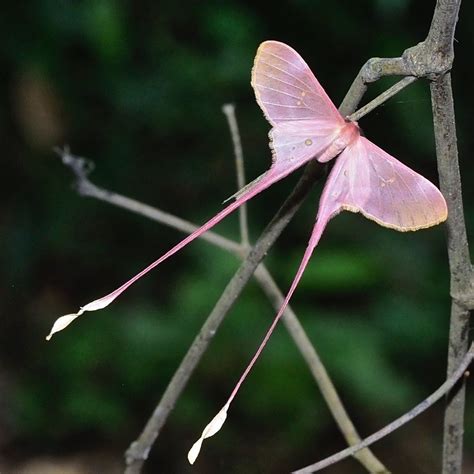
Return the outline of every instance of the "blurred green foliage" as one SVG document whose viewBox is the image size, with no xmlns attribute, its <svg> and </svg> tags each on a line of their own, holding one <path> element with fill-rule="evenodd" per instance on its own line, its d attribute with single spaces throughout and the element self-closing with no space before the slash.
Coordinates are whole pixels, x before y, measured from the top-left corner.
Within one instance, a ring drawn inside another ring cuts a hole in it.
<svg viewBox="0 0 474 474">
<path fill-rule="evenodd" d="M 50 149 L 67 142 L 74 152 L 95 161 L 94 182 L 196 222 L 204 222 L 235 189 L 232 149 L 221 105 L 236 102 L 249 179 L 266 169 L 270 160 L 266 134 L 268 129 L 248 82 L 256 47 L 267 38 L 290 43 L 303 55 L 335 102 L 339 102 L 362 64 L 371 56 L 396 56 L 426 36 L 434 4 L 409 0 L 365 0 L 358 2 L 287 1 L 270 7 L 266 2 L 162 2 L 34 0 L 5 3 L 0 21 L 1 80 L 0 135 L 2 144 L 1 263 L 2 400 L 2 449 L 7 458 L 21 459 L 47 452 L 60 455 L 90 448 L 111 451 L 118 457 L 139 432 L 196 333 L 238 265 L 236 259 L 199 241 L 142 281 L 108 310 L 89 314 L 47 345 L 43 340 L 55 318 L 112 289 L 182 237 L 177 232 L 93 200 L 81 199 L 70 187 L 71 177 Z M 445 369 L 449 306 L 449 278 L 442 226 L 414 234 L 398 234 L 353 215 L 341 215 L 331 223 L 292 302 L 362 433 L 370 433 L 414 405 L 442 382 Z M 198 472 L 284 472 L 336 450 L 344 444 L 299 354 L 281 326 L 235 403 L 225 430 L 207 446 Z M 221 404 L 264 333 L 274 310 L 253 281 L 234 307 L 184 393 L 152 453 L 148 472 L 187 472 L 185 452 Z M 421 80 L 361 121 L 368 137 L 432 180 L 437 181 L 428 87 Z M 468 228 L 473 231 L 472 136 L 468 128 L 473 105 L 470 21 L 474 8 L 466 1 L 461 11 L 453 76 Z M 283 290 L 290 283 L 314 220 L 318 195 L 314 193 L 268 256 L 268 265 Z M 256 238 L 296 180 L 293 176 L 249 205 L 252 237 Z M 422 431 L 432 449 L 420 462 L 431 473 L 438 467 L 442 406 L 401 433 L 409 439 Z M 395 472 L 401 472 L 400 437 L 382 442 L 378 451 Z M 465 444 L 472 463 L 474 411 L 469 403 Z M 238 239 L 237 219 L 231 216 L 217 231 Z M 388 78 L 370 88 L 368 100 L 394 81 Z M 330 472 L 357 472 L 358 466 L 349 461 Z M 403 453 L 413 461 L 419 454 L 409 450 Z"/>
</svg>

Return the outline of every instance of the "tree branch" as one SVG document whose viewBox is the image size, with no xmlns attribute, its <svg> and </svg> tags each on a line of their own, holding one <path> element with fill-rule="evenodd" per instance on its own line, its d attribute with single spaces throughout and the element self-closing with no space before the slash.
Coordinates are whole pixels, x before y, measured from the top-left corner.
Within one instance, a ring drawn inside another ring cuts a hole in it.
<svg viewBox="0 0 474 474">
<path fill-rule="evenodd" d="M 466 370 L 474 357 L 474 344 L 473 344 L 460 363 L 445 382 L 434 392 L 411 410 L 380 430 L 365 439 L 357 445 L 345 449 L 323 460 L 293 472 L 296 474 L 307 474 L 315 472 L 338 462 L 357 452 L 357 451 L 370 445 L 390 434 L 419 415 L 431 406 L 448 392 L 456 383 L 460 379 L 465 375 L 466 377 L 470 374 Z"/>
<path fill-rule="evenodd" d="M 469 319 L 473 298 L 473 277 L 463 211 L 462 192 L 457 147 L 454 110 L 450 76 L 449 72 L 431 84 L 431 95 L 440 186 L 448 204 L 447 242 L 450 272 L 450 291 L 452 300 L 448 352 L 447 374 L 450 376 L 463 358 L 468 348 L 469 334 Z M 465 388 L 464 380 L 459 382 L 448 396 L 444 422 L 443 449 L 443 474 L 457 474 L 462 472 L 462 457 L 464 422 Z"/>
<path fill-rule="evenodd" d="M 398 93 L 406 87 L 415 81 L 416 81 L 417 77 L 409 76 L 402 79 L 367 104 L 359 109 L 354 113 L 346 117 L 349 121 L 357 121 L 366 115 Z"/>
<path fill-rule="evenodd" d="M 429 32 L 425 40 L 410 48 L 406 49 L 400 57 L 390 58 L 371 58 L 362 66 L 341 106 L 341 110 L 345 111 L 348 104 L 352 103 L 358 105 L 367 89 L 367 84 L 374 82 L 385 76 L 412 76 L 420 78 L 436 79 L 450 70 L 454 59 L 453 41 L 455 28 L 460 7 L 461 0 L 437 0 Z M 347 115 L 349 111 L 342 114 Z"/>
<path fill-rule="evenodd" d="M 238 125 L 235 114 L 235 104 L 225 104 L 222 108 L 223 112 L 226 116 L 228 123 L 234 148 L 234 156 L 236 169 L 237 183 L 237 190 L 243 189 L 246 184 L 244 164 L 243 153 Z M 247 203 L 243 203 L 238 209 L 239 215 L 239 227 L 241 235 L 241 244 L 248 249 L 250 246 L 247 210 Z"/>
<path fill-rule="evenodd" d="M 438 51 L 440 55 L 449 56 L 452 63 L 454 56 L 453 48 L 455 28 L 457 23 L 461 2 L 461 0 L 437 0 L 436 5 L 426 42 L 430 43 L 432 49 Z"/>
<path fill-rule="evenodd" d="M 190 234 L 199 227 L 185 220 L 141 202 L 97 186 L 89 180 L 88 175 L 91 169 L 90 160 L 70 154 L 69 147 L 63 149 L 57 148 L 55 150 L 61 157 L 63 163 L 71 169 L 74 174 L 75 178 L 74 186 L 79 195 L 85 197 L 91 197 L 143 216 L 188 234 Z M 245 256 L 247 252 L 239 244 L 212 231 L 208 231 L 200 236 L 201 239 L 209 242 L 216 246 L 241 257 Z"/>
</svg>

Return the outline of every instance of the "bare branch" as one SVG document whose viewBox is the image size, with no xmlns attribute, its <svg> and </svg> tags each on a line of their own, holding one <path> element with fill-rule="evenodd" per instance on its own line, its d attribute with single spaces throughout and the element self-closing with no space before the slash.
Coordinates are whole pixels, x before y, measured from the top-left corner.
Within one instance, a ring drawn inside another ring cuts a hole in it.
<svg viewBox="0 0 474 474">
<path fill-rule="evenodd" d="M 459 13 L 461 2 L 461 0 L 437 0 L 436 5 L 427 39 L 426 41 L 431 44 L 432 49 L 437 49 L 441 55 L 447 56 L 452 55 L 451 62 L 454 58 L 453 51 L 454 35 Z"/>
<path fill-rule="evenodd" d="M 448 252 L 451 274 L 451 295 L 458 301 L 459 305 L 470 309 L 470 300 L 464 301 L 465 297 L 472 296 L 473 289 L 471 280 L 472 272 L 463 208 L 461 178 L 458 157 L 455 117 L 450 74 L 448 73 L 430 85 L 431 91 L 434 128 L 440 186 L 448 205 L 449 215 L 447 222 Z"/>
<path fill-rule="evenodd" d="M 238 190 L 244 188 L 246 184 L 243 153 L 238 125 L 235 114 L 235 104 L 225 104 L 222 108 L 223 112 L 226 116 L 231 134 L 234 148 L 234 153 Z M 247 213 L 247 204 L 245 203 L 239 207 L 239 225 L 241 236 L 241 243 L 243 246 L 248 248 L 250 246 Z"/>
<path fill-rule="evenodd" d="M 432 21 L 429 32 L 425 41 L 405 50 L 402 56 L 394 58 L 371 58 L 364 64 L 353 82 L 340 107 L 341 115 L 348 115 L 351 111 L 349 105 L 353 104 L 358 105 L 367 89 L 367 84 L 374 82 L 385 76 L 413 76 L 418 78 L 425 77 L 433 80 L 446 73 L 451 69 L 454 58 L 453 43 L 455 27 L 457 22 L 461 0 L 437 0 Z"/>
<path fill-rule="evenodd" d="M 448 204 L 447 241 L 451 284 L 450 292 L 452 297 L 448 354 L 447 375 L 452 374 L 468 349 L 470 309 L 474 309 L 473 273 L 468 244 L 464 218 L 461 183 L 458 156 L 454 107 L 449 66 L 446 70 L 446 74 L 436 77 L 430 86 L 438 167 L 440 186 Z M 448 395 L 444 421 L 443 446 L 443 474 L 459 474 L 462 470 L 462 457 L 464 425 L 465 393 L 465 385 L 462 380 Z M 460 8 L 461 0 L 438 0 L 425 46 L 437 52 L 437 67 L 442 68 L 444 63 L 448 65 L 452 64 L 454 57 L 454 34 Z"/>
<path fill-rule="evenodd" d="M 368 446 L 383 438 L 393 432 L 419 415 L 434 404 L 450 390 L 463 375 L 468 376 L 466 370 L 474 357 L 474 343 L 465 355 L 460 364 L 447 380 L 434 392 L 411 410 L 380 430 L 365 439 L 357 445 L 345 449 L 323 460 L 294 472 L 294 474 L 307 474 L 319 471 L 324 468 L 336 463 L 354 454 L 359 450 Z"/>
<path fill-rule="evenodd" d="M 418 79 L 415 77 L 409 76 L 402 79 L 367 104 L 359 109 L 354 113 L 345 118 L 351 121 L 357 121 L 369 113 L 392 97 L 397 94 L 406 87 Z"/>
<path fill-rule="evenodd" d="M 454 111 L 450 74 L 448 73 L 431 84 L 431 94 L 440 186 L 448 204 L 447 243 L 450 269 L 451 287 L 450 292 L 452 297 L 447 372 L 449 377 L 463 358 L 468 348 L 470 311 L 474 294 L 471 262 L 464 219 L 461 182 L 458 158 Z M 462 380 L 448 396 L 444 422 L 443 451 L 443 474 L 453 474 L 462 472 L 462 457 L 464 422 L 465 385 Z"/>
<path fill-rule="evenodd" d="M 113 192 L 99 187 L 92 183 L 88 178 L 89 171 L 83 167 L 90 167 L 90 161 L 84 158 L 75 156 L 70 153 L 69 148 L 55 150 L 61 157 L 64 164 L 68 166 L 73 172 L 76 179 L 74 185 L 80 195 L 97 199 L 141 215 L 186 233 L 191 233 L 199 227 L 185 220 L 163 211 L 125 196 Z M 246 251 L 239 244 L 212 231 L 207 231 L 200 238 L 239 256 L 245 255 Z"/>
</svg>

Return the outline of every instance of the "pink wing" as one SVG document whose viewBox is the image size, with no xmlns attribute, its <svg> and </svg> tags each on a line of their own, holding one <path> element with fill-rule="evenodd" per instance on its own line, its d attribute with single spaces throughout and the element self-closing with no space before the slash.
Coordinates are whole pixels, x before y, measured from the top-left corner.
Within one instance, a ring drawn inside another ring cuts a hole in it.
<svg viewBox="0 0 474 474">
<path fill-rule="evenodd" d="M 267 41 L 262 43 L 258 49 L 253 66 L 251 83 L 255 91 L 257 101 L 269 122 L 273 125 L 283 122 L 309 120 L 333 122 L 333 127 L 344 123 L 344 120 L 313 74 L 308 66 L 298 53 L 286 44 L 275 41 Z"/>
<path fill-rule="evenodd" d="M 360 213 L 381 225 L 400 231 L 414 231 L 439 224 L 447 219 L 447 208 L 445 200 L 440 191 L 428 180 L 400 162 L 364 137 L 359 137 L 341 153 L 329 175 L 320 200 L 316 223 L 299 267 L 277 318 L 281 316 L 299 282 L 313 252 L 318 243 L 329 220 L 343 210 Z"/>
<path fill-rule="evenodd" d="M 297 52 L 285 44 L 275 41 L 266 41 L 260 45 L 255 58 L 251 81 L 257 100 L 267 119 L 274 127 L 270 132 L 271 147 L 273 155 L 272 168 L 264 175 L 265 179 L 273 182 L 287 175 L 319 154 L 323 153 L 337 136 L 341 127 L 345 126 L 345 121 L 327 95 L 305 62 Z"/>
<path fill-rule="evenodd" d="M 428 180 L 400 162 L 364 137 L 360 137 L 352 144 L 347 147 L 337 160 L 330 174 L 321 198 L 318 219 L 326 222 L 333 216 L 342 210 L 358 212 L 381 225 L 400 231 L 414 231 L 439 224 L 447 218 L 447 206 L 441 192 Z"/>
</svg>

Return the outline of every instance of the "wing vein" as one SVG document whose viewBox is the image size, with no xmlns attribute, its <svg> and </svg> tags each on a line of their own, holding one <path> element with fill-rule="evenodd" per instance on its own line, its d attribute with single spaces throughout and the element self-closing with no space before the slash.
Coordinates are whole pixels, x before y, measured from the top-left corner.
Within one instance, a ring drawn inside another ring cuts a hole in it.
<svg viewBox="0 0 474 474">
<path fill-rule="evenodd" d="M 264 88 L 274 92 L 277 92 L 278 94 L 282 94 L 293 98 L 297 100 L 301 100 L 301 97 L 292 95 L 292 94 L 276 89 L 262 84 L 256 83 L 254 84 L 260 88 Z"/>
<path fill-rule="evenodd" d="M 378 206 L 379 209 L 382 209 L 382 219 L 380 220 L 384 220 L 386 212 L 385 213 L 385 208 L 383 205 L 380 189 L 376 194 L 377 194 Z M 375 175 L 378 176 L 378 173 L 373 160 L 369 153 L 368 154 L 367 149 L 365 149 L 367 158 L 368 158 L 372 169 Z"/>
<path fill-rule="evenodd" d="M 309 110 L 309 107 L 302 107 L 302 105 L 292 105 L 280 104 L 269 102 L 262 100 L 261 102 L 266 105 L 270 105 L 273 106 L 290 108 L 303 109 L 308 108 Z"/>
<path fill-rule="evenodd" d="M 273 80 L 275 80 L 282 83 L 290 86 L 300 90 L 304 92 L 306 92 L 308 91 L 304 89 L 299 86 L 296 85 L 285 81 L 281 79 L 262 72 L 257 73 L 259 74 Z"/>
<path fill-rule="evenodd" d="M 401 174 L 394 167 L 394 171 L 400 179 L 403 184 L 406 188 L 409 194 L 416 203 L 416 199 L 413 199 L 414 197 L 413 193 L 410 187 L 406 182 Z M 424 209 L 424 206 L 421 206 L 421 208 L 423 215 L 425 219 L 426 224 L 429 220 Z M 412 214 L 412 218 L 413 226 L 415 227 L 414 219 Z M 424 194 L 423 192 L 423 196 L 425 196 Z"/>
<path fill-rule="evenodd" d="M 273 56 L 278 59 L 288 64 L 293 67 L 294 67 L 301 71 L 305 71 L 310 66 L 304 65 L 300 67 L 299 63 L 298 65 L 276 54 L 269 51 L 266 51 L 266 54 Z"/>
<path fill-rule="evenodd" d="M 310 92 L 312 88 L 313 87 L 309 85 L 299 78 L 293 74 L 272 64 L 265 62 L 267 61 L 260 60 L 260 63 L 264 64 L 268 66 L 277 70 L 278 71 L 291 77 L 302 84 L 307 88 L 304 92 Z"/>
</svg>

